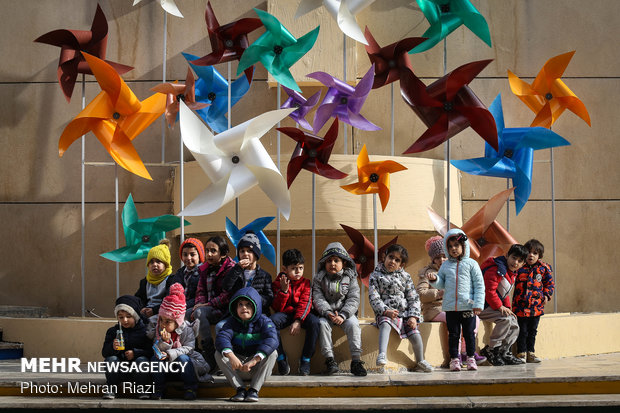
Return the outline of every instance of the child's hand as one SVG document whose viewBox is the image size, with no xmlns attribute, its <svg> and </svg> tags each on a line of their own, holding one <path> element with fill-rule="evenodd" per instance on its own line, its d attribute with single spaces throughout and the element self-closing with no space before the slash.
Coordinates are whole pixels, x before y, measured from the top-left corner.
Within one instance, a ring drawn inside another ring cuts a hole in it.
<svg viewBox="0 0 620 413">
<path fill-rule="evenodd" d="M 113 349 L 115 350 L 119 350 L 120 344 L 120 340 L 116 339 L 114 339 L 113 342 Z"/>
<path fill-rule="evenodd" d="M 329 314 L 329 317 L 332 323 L 336 325 L 341 325 L 344 321 L 344 317 L 339 316 L 337 312 L 335 312 Z"/>
<path fill-rule="evenodd" d="M 260 358 L 256 356 L 255 357 L 245 363 L 241 366 L 240 371 L 247 372 L 249 372 L 253 366 L 254 367 L 259 362 Z"/>
<path fill-rule="evenodd" d="M 476 314 L 476 316 L 479 315 L 481 313 L 482 309 L 478 308 L 473 308 L 472 310 L 475 316 Z"/>
<path fill-rule="evenodd" d="M 412 330 L 415 330 L 417 327 L 417 320 L 414 318 L 416 317 L 409 317 L 406 324 L 410 326 Z"/>
<path fill-rule="evenodd" d="M 395 319 L 399 314 L 398 310 L 394 309 L 388 309 L 384 311 L 383 315 L 392 319 Z"/>
<path fill-rule="evenodd" d="M 153 309 L 148 307 L 146 307 L 140 310 L 142 311 L 139 311 L 147 317 L 151 317 L 153 314 Z"/>
<path fill-rule="evenodd" d="M 243 259 L 239 260 L 239 265 L 244 269 L 248 268 L 250 265 L 250 260 L 248 259 Z"/>
<path fill-rule="evenodd" d="M 160 332 L 160 335 L 162 339 L 164 342 L 168 342 L 170 340 L 171 336 L 171 334 L 164 329 L 163 328 Z"/>
<path fill-rule="evenodd" d="M 231 368 L 234 370 L 239 370 L 241 369 L 243 365 L 236 355 L 231 352 L 224 355 L 230 360 Z"/>
<path fill-rule="evenodd" d="M 134 351 L 132 350 L 126 350 L 124 354 L 125 354 L 125 358 L 130 361 L 134 359 Z"/>
<path fill-rule="evenodd" d="M 290 334 L 293 336 L 298 335 L 300 331 L 301 323 L 299 320 L 295 320 L 292 324 L 290 330 Z"/>
<path fill-rule="evenodd" d="M 504 316 L 509 316 L 516 317 L 514 313 L 508 308 L 502 305 L 499 309 L 500 313 Z"/>
<path fill-rule="evenodd" d="M 290 282 L 288 278 L 285 274 L 284 274 L 279 277 L 280 285 L 280 290 L 284 293 L 288 293 L 289 289 Z"/>
<path fill-rule="evenodd" d="M 427 274 L 427 279 L 430 281 L 436 281 L 437 279 L 437 275 L 434 273 L 431 273 Z"/>
</svg>

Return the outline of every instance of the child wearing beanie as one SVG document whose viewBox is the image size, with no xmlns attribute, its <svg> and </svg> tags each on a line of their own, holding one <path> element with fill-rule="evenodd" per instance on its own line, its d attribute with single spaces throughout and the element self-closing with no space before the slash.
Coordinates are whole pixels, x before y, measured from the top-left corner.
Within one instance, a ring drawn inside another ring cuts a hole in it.
<svg viewBox="0 0 620 413">
<path fill-rule="evenodd" d="M 163 297 L 167 294 L 166 280 L 172 272 L 170 249 L 170 243 L 168 239 L 162 239 L 159 245 L 151 248 L 147 256 L 146 265 L 148 269 L 147 276 L 140 281 L 139 288 L 134 295 L 142 300 L 145 306 L 139 312 L 147 318 L 148 318 L 158 313 Z"/>
<path fill-rule="evenodd" d="M 179 373 L 167 373 L 162 369 L 158 372 L 153 373 L 155 388 L 154 399 L 161 399 L 164 395 L 166 388 L 166 382 L 171 379 L 183 381 L 185 392 L 184 399 L 189 400 L 195 400 L 198 381 L 205 382 L 213 382 L 213 378 L 209 375 L 210 367 L 199 352 L 195 351 L 195 340 L 196 334 L 192 325 L 185 321 L 186 306 L 182 284 L 176 283 L 170 287 L 170 294 L 164 298 L 159 309 L 158 318 L 153 317 L 147 331 L 147 335 L 154 340 L 153 348 L 157 350 L 152 360 L 164 363 L 177 362 L 184 366 Z"/>
<path fill-rule="evenodd" d="M 185 319 L 189 321 L 194 308 L 198 283 L 200 278 L 200 266 L 205 260 L 205 252 L 203 243 L 199 240 L 195 238 L 187 238 L 182 243 L 179 249 L 179 256 L 183 265 L 176 273 L 167 278 L 166 283 L 166 290 L 169 291 L 170 286 L 176 283 L 180 283 L 183 286 L 186 299 L 186 305 L 187 309 Z"/>
</svg>

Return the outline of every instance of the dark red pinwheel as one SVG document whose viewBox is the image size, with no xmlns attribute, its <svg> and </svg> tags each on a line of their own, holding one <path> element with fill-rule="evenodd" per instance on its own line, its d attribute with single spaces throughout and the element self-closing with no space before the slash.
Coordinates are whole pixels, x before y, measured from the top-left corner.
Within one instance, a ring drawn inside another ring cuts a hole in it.
<svg viewBox="0 0 620 413">
<path fill-rule="evenodd" d="M 60 47 L 61 50 L 57 72 L 60 86 L 66 99 L 70 102 L 78 73 L 93 75 L 89 65 L 80 52 L 85 52 L 101 59 L 114 68 L 117 73 L 121 75 L 133 69 L 133 67 L 105 60 L 107 44 L 108 26 L 106 17 L 98 4 L 97 9 L 90 30 L 76 30 L 60 29 L 51 31 L 39 37 L 33 41 Z"/>
<path fill-rule="evenodd" d="M 263 25 L 260 19 L 256 18 L 243 18 L 221 26 L 217 19 L 210 3 L 208 1 L 205 13 L 205 18 L 212 50 L 210 54 L 190 62 L 195 65 L 202 66 L 211 66 L 217 64 L 236 60 L 240 60 L 242 54 L 249 46 L 247 34 L 257 29 Z M 244 70 L 249 83 L 252 81 L 254 67 L 251 66 Z"/>
<path fill-rule="evenodd" d="M 492 115 L 468 85 L 493 59 L 468 63 L 459 67 L 426 87 L 414 74 L 405 84 L 401 81 L 401 94 L 404 100 L 428 127 L 427 131 L 419 137 L 417 141 L 406 150 L 404 154 L 423 152 L 438 146 L 468 127 L 474 129 L 493 149 L 498 150 L 497 129 Z"/>
<path fill-rule="evenodd" d="M 369 277 L 375 267 L 374 256 L 375 248 L 372 242 L 365 237 L 362 233 L 355 229 L 344 224 L 340 224 L 351 240 L 354 244 L 347 251 L 356 264 L 356 269 L 363 283 L 368 287 L 369 283 Z M 395 237 L 379 249 L 378 254 L 379 261 L 389 246 L 396 243 L 399 237 Z"/>
<path fill-rule="evenodd" d="M 349 175 L 342 172 L 328 164 L 333 147 L 338 136 L 338 119 L 336 118 L 323 138 L 296 128 L 288 127 L 277 128 L 277 130 L 287 135 L 296 141 L 297 145 L 292 155 L 287 168 L 287 182 L 289 189 L 301 169 L 305 169 L 311 172 L 330 179 L 342 179 Z"/>
<path fill-rule="evenodd" d="M 150 89 L 156 92 L 162 93 L 167 95 L 165 115 L 169 128 L 173 126 L 177 119 L 179 110 L 179 99 L 182 99 L 190 109 L 195 110 L 202 109 L 210 105 L 208 103 L 200 102 L 196 102 L 195 95 L 195 80 L 190 68 L 188 68 L 185 84 L 179 84 L 178 82 L 170 83 L 162 83 Z"/>
</svg>

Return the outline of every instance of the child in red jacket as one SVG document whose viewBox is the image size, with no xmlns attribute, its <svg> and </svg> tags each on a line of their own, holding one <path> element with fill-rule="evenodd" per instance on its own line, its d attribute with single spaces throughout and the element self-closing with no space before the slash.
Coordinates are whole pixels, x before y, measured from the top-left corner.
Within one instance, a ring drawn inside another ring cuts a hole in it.
<svg viewBox="0 0 620 413">
<path fill-rule="evenodd" d="M 306 329 L 306 334 L 299 367 L 299 375 L 306 376 L 310 374 L 310 359 L 314 355 L 319 331 L 319 318 L 311 312 L 312 307 L 311 294 L 312 289 L 310 280 L 303 278 L 304 266 L 304 257 L 298 249 L 289 249 L 282 254 L 282 271 L 273 283 L 274 298 L 272 306 L 276 313 L 270 316 L 277 330 L 290 326 L 290 334 L 294 336 L 300 333 L 300 328 Z M 280 375 L 288 375 L 291 371 L 284 351 L 280 334 L 278 334 L 278 355 L 277 359 L 278 371 Z"/>
<path fill-rule="evenodd" d="M 485 286 L 485 309 L 478 315 L 481 320 L 494 322 L 495 326 L 490 336 L 489 344 L 481 350 L 481 354 L 486 357 L 493 366 L 522 364 L 524 362 L 513 355 L 510 349 L 516 340 L 519 333 L 519 326 L 515 315 L 511 309 L 510 293 L 513 287 L 518 270 L 523 266 L 528 253 L 527 249 L 522 244 L 516 244 L 511 247 L 506 255 L 488 259 L 481 265 Z"/>
</svg>

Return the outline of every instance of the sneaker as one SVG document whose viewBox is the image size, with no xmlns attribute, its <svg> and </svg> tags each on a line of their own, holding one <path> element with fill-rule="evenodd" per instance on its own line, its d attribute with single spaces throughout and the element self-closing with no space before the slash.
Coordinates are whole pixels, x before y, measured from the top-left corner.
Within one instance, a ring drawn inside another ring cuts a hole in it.
<svg viewBox="0 0 620 413">
<path fill-rule="evenodd" d="M 300 360 L 299 369 L 299 375 L 303 376 L 307 376 L 310 375 L 310 361 L 306 361 Z"/>
<path fill-rule="evenodd" d="M 364 362 L 360 360 L 352 360 L 351 363 L 351 373 L 356 376 L 366 376 L 367 372 L 363 365 L 364 365 Z"/>
<path fill-rule="evenodd" d="M 477 365 L 476 361 L 474 357 L 468 357 L 466 362 L 467 370 L 477 370 Z"/>
<path fill-rule="evenodd" d="M 428 363 L 425 359 L 421 361 L 417 362 L 415 369 L 417 371 L 421 371 L 427 373 L 433 372 L 434 371 L 434 367 Z"/>
<path fill-rule="evenodd" d="M 379 366 L 384 366 L 387 364 L 387 360 L 386 353 L 379 353 L 376 360 L 376 365 Z"/>
<path fill-rule="evenodd" d="M 516 357 L 512 354 L 510 350 L 506 350 L 501 356 L 504 361 L 506 365 L 518 365 L 526 363 L 521 359 Z"/>
<path fill-rule="evenodd" d="M 335 361 L 333 357 L 329 357 L 325 360 L 326 368 L 327 366 L 325 373 L 327 375 L 332 375 L 338 372 L 339 372 L 338 364 Z"/>
<path fill-rule="evenodd" d="M 503 359 L 500 353 L 500 347 L 490 348 L 488 345 L 481 349 L 480 354 L 486 357 L 489 363 L 494 366 L 502 366 L 506 364 Z"/>
<path fill-rule="evenodd" d="M 527 353 L 526 362 L 529 363 L 541 363 L 541 361 L 543 360 L 536 356 L 534 352 L 529 352 Z"/>
<path fill-rule="evenodd" d="M 258 394 L 257 390 L 253 389 L 254 388 L 249 388 L 246 393 L 244 401 L 247 402 L 258 402 L 259 400 Z"/>
<path fill-rule="evenodd" d="M 474 358 L 477 364 L 481 364 L 486 362 L 487 360 L 487 358 L 481 355 L 480 355 L 476 352 L 474 352 Z"/>
<path fill-rule="evenodd" d="M 461 360 L 458 358 L 452 358 L 450 362 L 450 370 L 453 371 L 461 371 Z"/>
<path fill-rule="evenodd" d="M 279 375 L 285 376 L 290 374 L 290 367 L 286 356 L 286 354 L 282 360 L 277 360 L 278 371 Z"/>
<path fill-rule="evenodd" d="M 184 400 L 195 400 L 197 396 L 196 393 L 196 391 L 192 389 L 186 389 L 184 395 Z"/>
<path fill-rule="evenodd" d="M 244 388 L 240 387 L 237 390 L 236 394 L 229 399 L 230 401 L 235 402 L 242 402 L 245 400 L 246 396 L 246 391 Z"/>
<path fill-rule="evenodd" d="M 116 398 L 116 394 L 112 392 L 111 392 L 104 393 L 103 398 L 103 399 L 108 400 L 112 400 Z"/>
<path fill-rule="evenodd" d="M 516 357 L 520 359 L 524 362 L 526 362 L 526 353 L 524 352 L 521 352 L 517 353 Z"/>
</svg>

